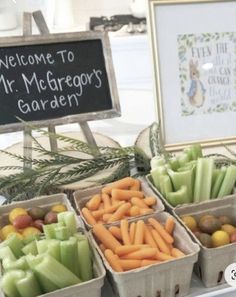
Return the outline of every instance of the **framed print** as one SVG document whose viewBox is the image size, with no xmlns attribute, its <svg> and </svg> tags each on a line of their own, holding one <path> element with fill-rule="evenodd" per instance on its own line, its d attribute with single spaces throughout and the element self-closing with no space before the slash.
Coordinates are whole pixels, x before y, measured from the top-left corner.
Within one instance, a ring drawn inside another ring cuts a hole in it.
<svg viewBox="0 0 236 297">
<path fill-rule="evenodd" d="M 222 143 L 236 143 L 236 2 L 224 0 L 179 0 L 175 1 L 165 0 L 149 0 L 148 4 L 149 30 L 152 48 L 155 79 L 155 88 L 158 116 L 162 129 L 162 138 L 166 148 L 170 150 L 176 150 L 195 142 L 201 143 L 205 146 L 218 145 Z"/>
</svg>

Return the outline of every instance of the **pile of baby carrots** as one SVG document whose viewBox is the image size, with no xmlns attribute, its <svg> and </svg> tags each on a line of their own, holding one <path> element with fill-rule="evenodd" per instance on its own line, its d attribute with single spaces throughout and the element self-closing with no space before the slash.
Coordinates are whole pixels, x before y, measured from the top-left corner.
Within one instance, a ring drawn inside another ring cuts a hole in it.
<svg viewBox="0 0 236 297">
<path fill-rule="evenodd" d="M 142 215 L 150 214 L 154 212 L 152 208 L 157 202 L 156 198 L 152 197 L 146 197 L 141 189 L 140 180 L 129 177 L 127 177 L 113 183 L 108 186 L 106 186 L 102 189 L 101 193 L 95 195 L 86 203 L 86 207 L 82 208 L 81 212 L 88 224 L 93 225 L 100 223 L 111 223 L 122 219 L 128 217 L 134 217 Z"/>
<path fill-rule="evenodd" d="M 95 224 L 93 227 L 93 232 L 106 259 L 114 271 L 121 272 L 146 266 L 186 256 L 183 252 L 174 246 L 174 239 L 173 235 L 175 224 L 173 217 L 169 217 L 163 225 L 154 218 L 150 218 L 145 222 L 141 220 L 129 223 L 126 219 L 121 219 L 119 227 L 115 226 L 106 227 L 102 224 Z"/>
</svg>

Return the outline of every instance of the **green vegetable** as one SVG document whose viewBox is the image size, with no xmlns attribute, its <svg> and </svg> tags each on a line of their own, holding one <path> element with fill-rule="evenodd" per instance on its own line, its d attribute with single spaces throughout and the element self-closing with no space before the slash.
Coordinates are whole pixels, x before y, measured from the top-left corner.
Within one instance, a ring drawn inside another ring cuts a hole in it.
<svg viewBox="0 0 236 297">
<path fill-rule="evenodd" d="M 71 233 L 68 227 L 66 226 L 62 226 L 64 227 L 56 227 L 55 230 L 55 238 L 59 240 L 68 240 L 70 236 L 70 232 Z"/>
<path fill-rule="evenodd" d="M 7 272 L 2 276 L 2 277 L 0 281 L 0 286 L 5 294 L 8 296 L 6 297 L 21 297 L 19 292 L 16 286 L 16 281 L 21 279 L 24 278 L 25 274 L 25 272 L 21 270 L 12 270 Z"/>
<path fill-rule="evenodd" d="M 16 287 L 22 297 L 35 297 L 42 294 L 42 292 L 36 279 L 32 271 L 26 271 L 25 276 L 23 278 L 16 280 Z"/>
<path fill-rule="evenodd" d="M 38 253 L 37 248 L 36 241 L 31 241 L 31 242 L 24 246 L 22 249 L 23 254 L 27 255 L 28 254 L 37 255 Z"/>
<path fill-rule="evenodd" d="M 178 191 L 174 192 L 170 192 L 166 194 L 166 198 L 169 203 L 174 207 L 180 204 L 183 204 L 187 202 L 189 198 L 188 195 L 187 186 L 183 185 Z"/>
<path fill-rule="evenodd" d="M 214 160 L 210 158 L 200 158 L 197 160 L 196 171 L 196 175 L 194 187 L 194 202 L 199 202 L 207 200 L 209 200 L 211 195 L 211 189 L 212 179 L 214 167 Z"/>
<path fill-rule="evenodd" d="M 215 175 L 213 184 L 211 192 L 211 198 L 217 198 L 219 192 L 223 181 L 225 176 L 226 171 L 226 167 L 222 167 L 221 169 L 216 169 L 215 171 Z"/>
<path fill-rule="evenodd" d="M 4 271 L 13 270 L 27 270 L 29 267 L 26 260 L 24 256 L 16 260 L 12 260 L 8 258 L 4 258 L 2 261 L 2 264 Z"/>
<path fill-rule="evenodd" d="M 175 157 L 173 157 L 169 159 L 170 168 L 175 171 L 177 171 L 180 165 L 179 166 L 179 162 L 178 159 Z"/>
<path fill-rule="evenodd" d="M 21 239 L 20 240 L 16 234 L 10 234 L 10 235 L 3 243 L 3 245 L 8 246 L 9 246 L 16 258 L 18 258 L 22 256 L 23 254 L 22 249 L 24 246 L 24 245 Z"/>
<path fill-rule="evenodd" d="M 154 184 L 156 188 L 160 191 L 161 186 L 160 183 L 160 176 L 167 174 L 167 170 L 165 166 L 162 166 L 158 167 L 154 169 L 152 169 L 150 173 L 151 173 L 151 176 Z"/>
<path fill-rule="evenodd" d="M 217 198 L 220 198 L 231 194 L 235 183 L 236 181 L 236 166 L 232 165 L 226 169 L 226 171 L 221 187 L 217 196 Z"/>
<path fill-rule="evenodd" d="M 62 212 L 58 214 L 58 222 L 60 222 L 64 224 L 68 229 L 71 235 L 75 234 L 77 232 L 77 228 L 76 221 L 75 213 L 71 211 L 65 211 L 67 212 Z"/>
<path fill-rule="evenodd" d="M 78 241 L 85 240 L 86 240 L 86 236 L 83 234 L 79 232 L 78 232 L 74 234 L 73 237 L 74 239 L 75 237 Z M 70 239 L 72 238 L 71 236 Z"/>
<path fill-rule="evenodd" d="M 149 165 L 151 165 L 151 169 L 154 169 L 160 166 L 165 165 L 165 161 L 164 158 L 158 156 L 154 156 L 151 160 L 151 164 Z"/>
<path fill-rule="evenodd" d="M 71 271 L 79 277 L 79 266 L 78 259 L 77 242 L 76 238 L 72 237 L 71 236 L 70 240 L 62 241 L 60 243 L 60 251 L 61 263 Z"/>
<path fill-rule="evenodd" d="M 81 282 L 81 280 L 73 273 L 59 262 L 52 257 L 48 255 L 44 255 L 42 262 L 34 266 L 34 272 L 35 270 L 38 274 L 42 275 L 48 279 L 54 284 L 60 288 L 63 288 L 69 286 L 74 285 Z"/>
<path fill-rule="evenodd" d="M 41 239 L 40 238 L 40 234 L 33 234 L 23 239 L 23 244 L 26 245 L 31 242 L 37 240 Z"/>
<path fill-rule="evenodd" d="M 165 197 L 168 192 L 172 192 L 173 190 L 173 188 L 171 180 L 169 176 L 168 175 L 164 175 L 160 177 L 161 179 L 160 178 L 161 188 L 161 192 Z"/>
<path fill-rule="evenodd" d="M 92 260 L 91 255 L 89 244 L 87 238 L 86 240 L 80 241 L 78 243 L 78 256 L 79 274 L 82 281 L 87 281 L 93 278 Z"/>
<path fill-rule="evenodd" d="M 11 260 L 16 260 L 16 258 L 9 246 L 7 246 L 1 245 L 0 250 L 0 259 L 2 260 L 6 258 L 9 258 Z"/>
<path fill-rule="evenodd" d="M 179 155 L 177 159 L 178 159 L 178 164 L 179 162 L 180 167 L 185 165 L 186 164 L 190 161 L 189 155 L 188 154 L 183 152 L 183 153 Z"/>
<path fill-rule="evenodd" d="M 48 244 L 48 246 L 47 253 L 53 257 L 55 259 L 60 262 L 61 261 L 60 250 L 60 241 L 55 239 L 52 239 Z"/>
<path fill-rule="evenodd" d="M 44 239 L 42 240 L 36 241 L 36 245 L 38 254 L 42 254 L 46 252 L 47 252 L 49 243 L 52 240 L 48 239 Z"/>
</svg>

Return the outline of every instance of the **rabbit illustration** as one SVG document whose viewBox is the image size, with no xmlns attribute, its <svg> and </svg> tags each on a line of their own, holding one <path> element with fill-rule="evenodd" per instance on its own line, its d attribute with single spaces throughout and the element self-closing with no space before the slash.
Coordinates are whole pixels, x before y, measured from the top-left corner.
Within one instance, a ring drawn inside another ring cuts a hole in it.
<svg viewBox="0 0 236 297">
<path fill-rule="evenodd" d="M 205 93 L 206 91 L 202 83 L 199 78 L 200 78 L 200 74 L 198 68 L 198 62 L 195 62 L 194 64 L 193 60 L 190 60 L 189 65 L 190 75 L 191 83 L 190 88 L 187 94 L 189 98 L 190 102 L 190 104 L 198 108 L 202 106 L 205 100 Z"/>
</svg>

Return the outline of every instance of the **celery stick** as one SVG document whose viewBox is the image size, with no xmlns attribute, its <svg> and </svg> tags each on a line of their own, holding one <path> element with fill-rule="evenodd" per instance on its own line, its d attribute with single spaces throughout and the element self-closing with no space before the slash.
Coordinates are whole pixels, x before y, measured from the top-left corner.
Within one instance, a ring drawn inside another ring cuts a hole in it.
<svg viewBox="0 0 236 297">
<path fill-rule="evenodd" d="M 183 166 L 190 161 L 188 154 L 183 152 L 184 153 L 181 153 L 178 157 L 177 156 L 180 167 Z"/>
<path fill-rule="evenodd" d="M 64 241 L 62 240 L 68 240 L 70 236 L 70 232 L 68 227 L 64 226 L 63 227 L 59 227 L 55 228 L 55 235 L 56 239 Z"/>
<path fill-rule="evenodd" d="M 86 240 L 80 241 L 78 243 L 78 256 L 79 274 L 82 281 L 87 281 L 93 278 L 92 257 L 91 259 L 91 256 L 90 247 L 87 238 Z"/>
<path fill-rule="evenodd" d="M 35 297 L 42 294 L 42 292 L 36 279 L 32 271 L 26 271 L 26 273 L 25 277 L 18 280 L 16 280 L 16 287 L 22 297 Z"/>
<path fill-rule="evenodd" d="M 169 163 L 172 170 L 176 171 L 179 167 L 180 166 L 179 163 L 178 159 L 175 157 L 173 157 L 169 159 Z"/>
<path fill-rule="evenodd" d="M 70 240 L 62 241 L 60 243 L 60 254 L 61 260 L 60 262 L 71 271 L 78 276 L 79 276 L 78 261 L 77 242 L 76 238 L 71 238 Z"/>
<path fill-rule="evenodd" d="M 43 225 L 43 231 L 45 235 L 46 239 L 55 239 L 55 225 L 57 224 L 46 224 L 48 225 Z"/>
<path fill-rule="evenodd" d="M 23 254 L 22 249 L 24 245 L 21 239 L 20 239 L 16 236 L 18 235 L 12 234 L 4 241 L 4 245 L 9 246 L 16 258 L 18 258 L 22 256 Z"/>
<path fill-rule="evenodd" d="M 35 256 L 31 255 L 27 255 L 26 258 L 27 262 L 29 266 L 34 272 L 37 279 L 43 292 L 43 293 L 47 293 L 52 292 L 60 288 L 57 286 L 52 282 L 45 276 L 41 274 L 34 270 L 35 266 L 39 264 L 43 261 L 44 257 L 44 253 L 40 255 Z"/>
<path fill-rule="evenodd" d="M 34 270 L 47 278 L 53 283 L 60 288 L 63 288 L 72 285 L 74 285 L 81 282 L 79 278 L 73 273 L 60 263 L 52 257 L 48 255 L 45 255 L 41 263 L 35 265 Z"/>
<path fill-rule="evenodd" d="M 199 202 L 207 200 L 209 200 L 211 195 L 211 191 L 212 179 L 214 167 L 214 160 L 210 158 L 199 158 L 197 161 L 196 171 L 196 175 L 194 187 L 194 202 Z"/>
<path fill-rule="evenodd" d="M 192 160 L 198 160 L 196 159 L 201 158 L 203 157 L 201 145 L 199 144 L 195 144 L 191 146 L 191 150 Z"/>
<path fill-rule="evenodd" d="M 175 172 L 172 170 L 168 170 L 168 173 L 170 177 L 175 191 L 178 191 L 183 185 L 187 187 L 187 200 L 183 202 L 186 203 L 191 203 L 193 200 L 193 193 L 194 175 L 194 168 L 181 172 Z"/>
<path fill-rule="evenodd" d="M 192 159 L 192 150 L 191 152 L 192 148 L 190 147 L 188 147 L 183 150 L 183 154 L 187 155 L 188 159 L 188 161 L 191 161 Z"/>
<path fill-rule="evenodd" d="M 41 235 L 39 234 L 33 234 L 23 239 L 23 244 L 26 245 L 33 241 L 38 240 L 40 239 Z"/>
<path fill-rule="evenodd" d="M 180 204 L 185 204 L 189 197 L 188 196 L 187 186 L 183 185 L 178 191 L 174 192 L 170 192 L 166 194 L 166 198 L 169 203 L 174 207 Z"/>
<path fill-rule="evenodd" d="M 68 229 L 71 235 L 75 234 L 77 232 L 76 217 L 75 213 L 72 211 L 68 211 L 64 212 L 58 213 L 58 222 L 62 222 Z"/>
<path fill-rule="evenodd" d="M 219 192 L 223 181 L 225 176 L 226 171 L 226 167 L 222 167 L 221 169 L 217 169 L 213 172 L 215 172 L 214 182 L 212 183 L 211 198 L 217 198 Z"/>
<path fill-rule="evenodd" d="M 13 271 L 6 272 L 2 277 L 0 281 L 0 286 L 5 294 L 9 297 L 21 297 L 19 292 L 18 291 L 15 282 L 16 284 L 16 281 L 21 279 L 24 278 L 25 274 L 25 272 L 21 270 L 11 270 Z"/>
<path fill-rule="evenodd" d="M 154 169 L 152 169 L 150 173 L 154 184 L 157 189 L 160 190 L 160 176 L 161 176 L 167 173 L 167 168 L 166 170 L 165 166 L 160 166 Z"/>
<path fill-rule="evenodd" d="M 151 159 L 150 166 L 151 164 L 151 169 L 153 169 L 163 165 L 165 165 L 165 161 L 164 158 L 163 158 L 159 156 L 155 156 Z"/>
<path fill-rule="evenodd" d="M 24 246 L 22 249 L 23 254 L 27 255 L 28 254 L 37 255 L 38 253 L 36 242 L 37 241 L 31 241 L 31 242 Z"/>
<path fill-rule="evenodd" d="M 164 196 L 165 198 L 166 194 L 166 193 L 174 191 L 173 190 L 173 188 L 171 180 L 169 176 L 168 175 L 165 175 L 161 176 L 161 185 L 162 193 Z"/>
<path fill-rule="evenodd" d="M 0 251 L 0 260 L 3 260 L 5 258 L 9 258 L 11 260 L 16 260 L 16 258 L 9 246 L 1 246 Z"/>
<path fill-rule="evenodd" d="M 47 253 L 57 260 L 58 261 L 60 262 L 61 261 L 60 250 L 60 241 L 55 239 L 55 240 L 53 239 L 49 241 L 48 248 Z"/>
<path fill-rule="evenodd" d="M 49 243 L 50 243 L 51 239 L 44 239 L 42 240 L 36 241 L 37 250 L 38 254 L 41 254 L 47 252 Z"/>
<path fill-rule="evenodd" d="M 87 239 L 85 238 L 87 237 L 83 234 L 78 232 L 74 234 L 72 238 L 71 236 L 70 239 L 73 238 L 75 238 L 79 241 Z"/>
<path fill-rule="evenodd" d="M 219 192 L 217 196 L 217 198 L 221 198 L 223 197 L 231 194 L 233 190 L 235 182 L 236 182 L 236 166 L 234 165 L 230 165 L 232 166 L 227 167 L 225 175 L 221 186 Z"/>
<path fill-rule="evenodd" d="M 26 260 L 24 256 L 16 260 L 10 260 L 9 258 L 5 258 L 2 260 L 2 264 L 4 271 L 13 270 L 18 270 L 16 269 L 23 270 L 27 270 L 29 267 Z"/>
</svg>

